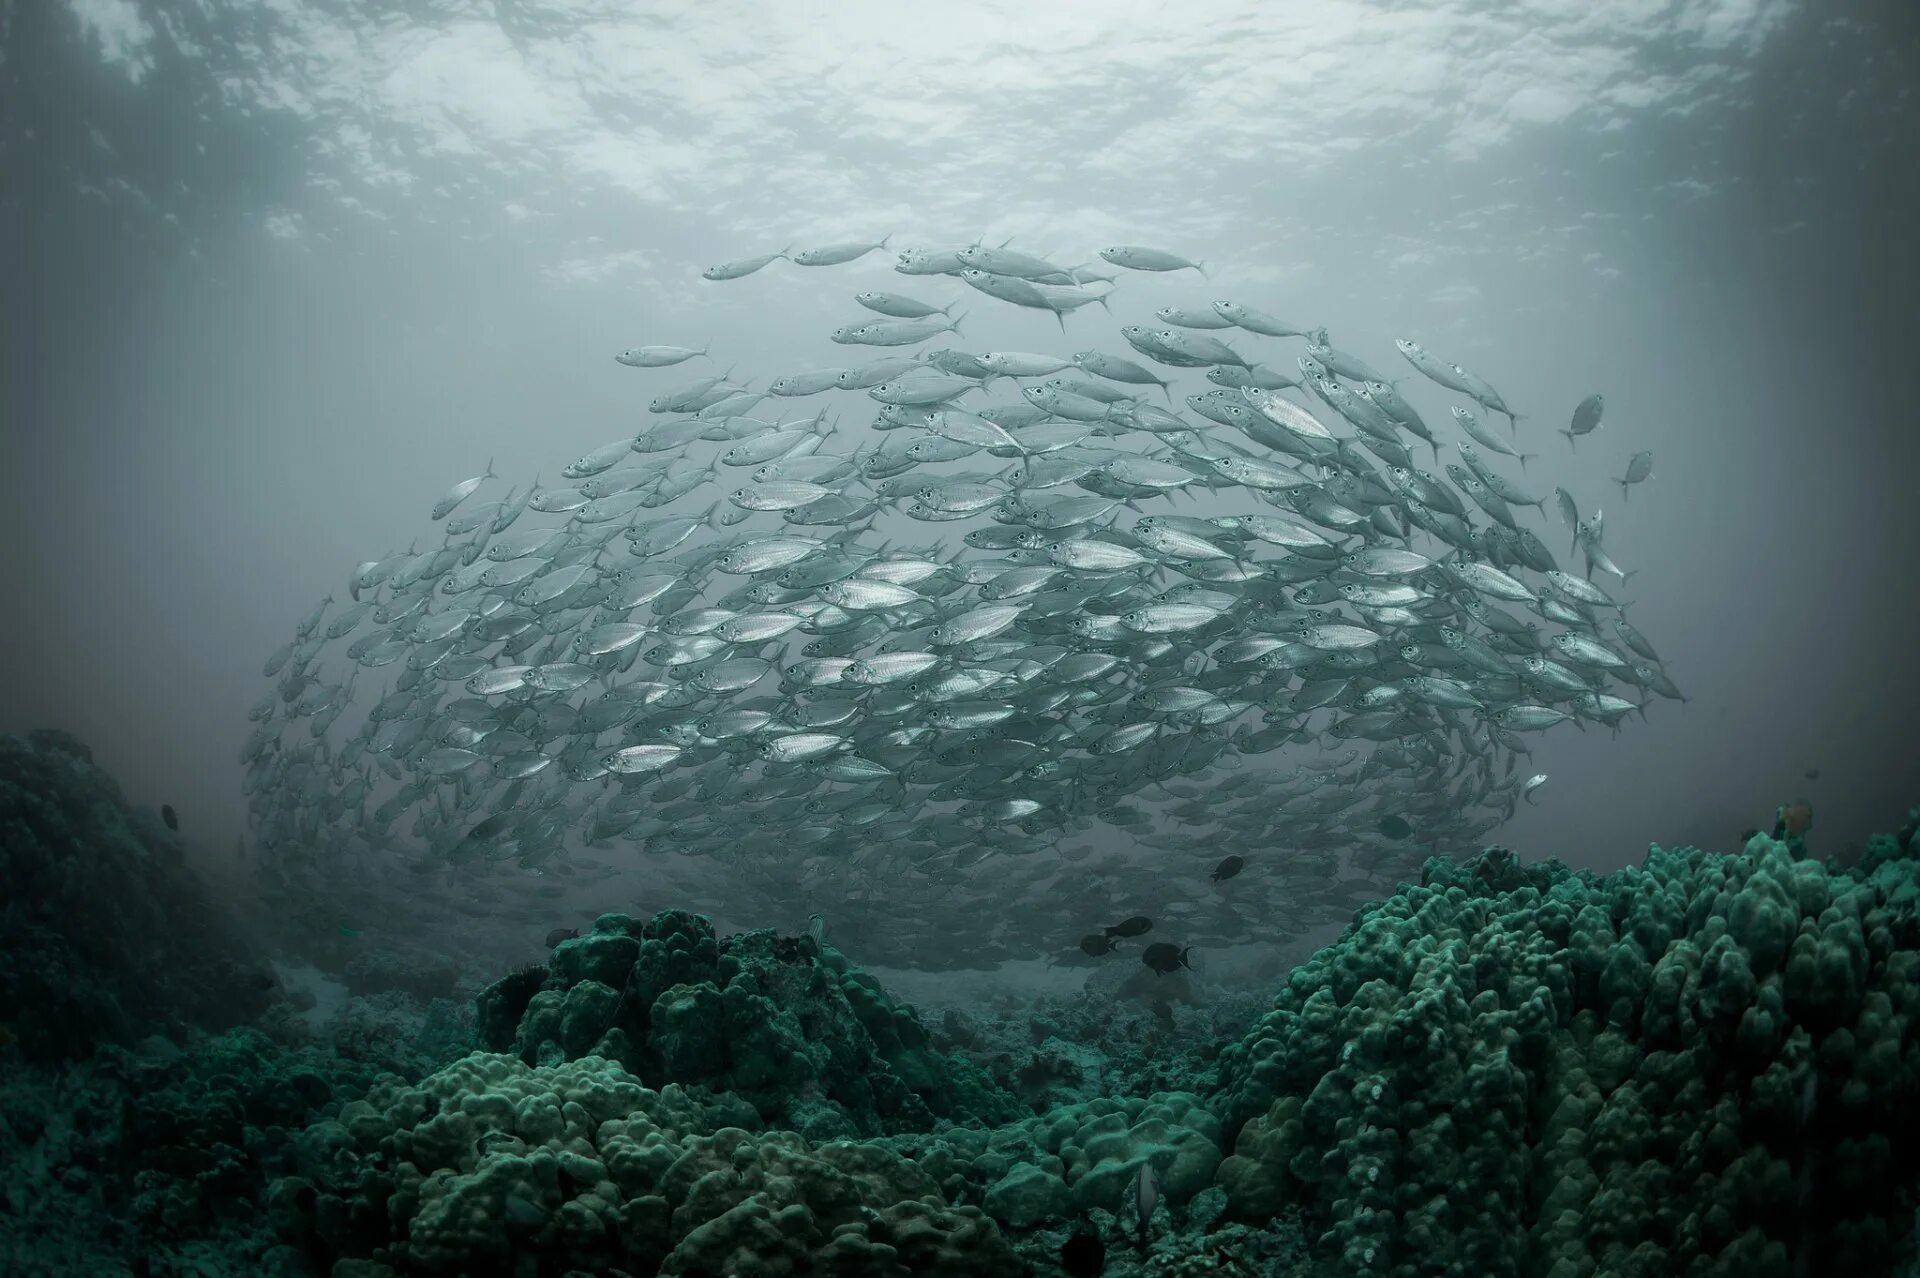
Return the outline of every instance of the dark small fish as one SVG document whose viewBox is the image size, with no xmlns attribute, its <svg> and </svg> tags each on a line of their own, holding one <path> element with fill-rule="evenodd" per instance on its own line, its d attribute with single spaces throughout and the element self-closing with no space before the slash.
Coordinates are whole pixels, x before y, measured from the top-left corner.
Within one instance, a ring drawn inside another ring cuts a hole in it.
<svg viewBox="0 0 1920 1278">
<path fill-rule="evenodd" d="M 1083 1222 L 1061 1247 L 1060 1258 L 1061 1269 L 1072 1278 L 1097 1278 L 1105 1272 L 1106 1256 L 1105 1244 L 1091 1226 Z"/>
<path fill-rule="evenodd" d="M 1389 815 L 1379 822 L 1377 828 L 1381 834 L 1389 838 L 1398 840 L 1408 838 L 1413 832 L 1413 826 L 1401 816 Z"/>
<path fill-rule="evenodd" d="M 1162 942 L 1147 947 L 1142 954 L 1142 962 L 1157 973 L 1164 975 L 1173 973 L 1184 967 L 1191 970 L 1186 957 L 1192 946 L 1182 948 L 1171 943 Z"/>
<path fill-rule="evenodd" d="M 1152 927 L 1152 921 L 1144 916 L 1133 916 L 1116 925 L 1111 925 L 1104 928 L 1104 934 L 1108 937 L 1134 937 L 1148 932 Z"/>
<path fill-rule="evenodd" d="M 1083 937 L 1078 944 L 1081 951 L 1091 957 L 1098 957 L 1111 952 L 1116 948 L 1112 937 L 1093 933 Z"/>
<path fill-rule="evenodd" d="M 1812 780 L 1818 780 L 1820 776 L 1820 772 L 1819 768 L 1815 767 L 1806 770 L 1804 774 L 1805 779 Z"/>
<path fill-rule="evenodd" d="M 170 804 L 163 804 L 160 811 L 163 822 L 170 831 L 178 832 L 179 827 L 177 814 Z"/>
<path fill-rule="evenodd" d="M 556 947 L 564 941 L 576 938 L 580 935 L 580 930 L 577 926 L 572 928 L 554 928 L 545 936 L 545 944 L 547 948 L 551 949 Z"/>
<path fill-rule="evenodd" d="M 1213 881 L 1218 882 L 1233 878 L 1241 872 L 1246 863 L 1245 858 L 1238 855 L 1233 855 L 1225 858 L 1215 867 L 1210 876 Z"/>
<path fill-rule="evenodd" d="M 1743 830 L 1739 836 L 1739 843 L 1742 848 L 1761 832 L 1756 828 L 1749 827 Z"/>
<path fill-rule="evenodd" d="M 1802 836 L 1810 830 L 1813 819 L 1811 805 L 1803 799 L 1779 806 L 1773 837 L 1780 839 L 1789 835 Z"/>
<path fill-rule="evenodd" d="M 1576 439 L 1599 428 L 1604 411 L 1604 397 L 1597 393 L 1586 397 L 1574 410 L 1569 429 L 1559 432 L 1569 437 L 1570 447 L 1574 447 Z"/>
</svg>

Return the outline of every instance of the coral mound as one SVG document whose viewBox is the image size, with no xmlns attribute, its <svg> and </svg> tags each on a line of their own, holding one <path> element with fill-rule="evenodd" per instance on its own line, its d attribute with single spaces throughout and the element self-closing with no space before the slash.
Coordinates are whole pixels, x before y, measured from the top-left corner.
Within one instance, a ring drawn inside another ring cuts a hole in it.
<svg viewBox="0 0 1920 1278">
<path fill-rule="evenodd" d="M 1023 1114 L 1023 1107 L 975 1066 L 937 1051 L 914 1011 L 895 1006 L 872 978 L 812 941 L 759 930 L 717 940 L 706 917 L 672 909 L 643 921 L 621 914 L 602 915 L 588 934 L 560 943 L 545 966 L 526 969 L 490 986 L 479 999 L 482 1044 L 534 1064 L 598 1055 L 617 1062 L 652 1087 L 680 1082 L 731 1094 L 750 1104 L 764 1126 L 789 1128 L 816 1139 L 932 1129 L 936 1120 L 999 1122 Z"/>
<path fill-rule="evenodd" d="M 368 1258 L 390 1272 L 539 1274 L 574 1269 L 670 1275 L 919 1274 L 1013 1278 L 1023 1270 L 1005 1239 L 977 1208 L 947 1205 L 929 1174 L 874 1143 L 812 1142 L 795 1132 L 752 1132 L 732 1123 L 755 1120 L 750 1107 L 673 1085 L 655 1092 L 612 1061 L 595 1056 L 534 1068 L 509 1055 L 474 1054 L 414 1085 L 388 1084 L 303 1134 L 299 1174 L 277 1181 L 268 1197 L 282 1234 L 301 1241 L 310 1254 Z"/>
<path fill-rule="evenodd" d="M 0 736 L 0 1016 L 6 1036 L 33 1062 L 86 1058 L 102 1042 L 131 1046 L 154 1032 L 179 1035 L 189 1026 L 218 1030 L 249 1021 L 267 1008 L 275 980 L 226 923 L 203 885 L 184 865 L 180 839 L 151 811 L 131 806 L 113 778 L 93 763 L 90 749 L 67 733 L 42 729 L 22 737 Z"/>
<path fill-rule="evenodd" d="M 1343 937 L 1296 970 L 1270 1013 L 1222 1056 L 1219 1110 L 1240 1133 L 1218 1176 L 1238 1217 L 1263 1220 L 1290 1203 L 1304 1206 L 1328 1254 L 1349 1272 L 1406 1274 L 1674 1275 L 1887 1272 L 1908 1249 L 1920 1181 L 1920 1057 L 1910 1047 L 1920 1016 L 1920 924 L 1916 924 L 1915 849 L 1880 837 L 1861 865 L 1843 871 L 1799 856 L 1799 847 L 1758 835 L 1735 856 L 1652 848 L 1643 865 L 1601 878 L 1551 862 L 1524 867 L 1497 848 L 1464 865 L 1430 860 L 1422 882 L 1365 911 Z"/>
</svg>

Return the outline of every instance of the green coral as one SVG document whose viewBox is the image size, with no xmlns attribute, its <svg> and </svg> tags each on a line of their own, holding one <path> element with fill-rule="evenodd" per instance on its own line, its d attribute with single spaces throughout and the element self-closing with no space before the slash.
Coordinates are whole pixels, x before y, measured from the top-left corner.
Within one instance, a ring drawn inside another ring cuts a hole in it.
<svg viewBox="0 0 1920 1278">
<path fill-rule="evenodd" d="M 916 1161 L 940 1181 L 946 1193 L 980 1197 L 987 1213 L 1011 1228 L 1023 1228 L 1090 1210 L 1121 1211 L 1142 1164 L 1151 1165 L 1164 1200 L 1178 1208 L 1210 1187 L 1221 1160 L 1222 1128 L 1198 1097 L 1182 1093 L 1161 1093 L 1148 1098 L 1100 1099 L 1064 1106 L 993 1130 L 951 1129 L 925 1139 Z"/>
<path fill-rule="evenodd" d="M 1644 865 L 1601 878 L 1552 863 L 1526 866 L 1497 848 L 1464 865 L 1431 860 L 1421 883 L 1364 912 L 1342 938 L 1296 970 L 1272 1011 L 1222 1057 L 1219 1109 L 1240 1132 L 1218 1175 L 1237 1217 L 1260 1221 L 1297 1202 L 1318 1226 L 1322 1251 L 1347 1271 L 1404 1274 L 1783 1274 L 1812 1257 L 1835 1272 L 1885 1272 L 1908 1245 L 1920 1178 L 1897 1150 L 1920 1133 L 1920 1061 L 1901 1049 L 1920 1009 L 1920 929 L 1914 921 L 1914 863 L 1883 847 L 1850 873 L 1796 857 L 1793 848 L 1760 835 L 1735 857 L 1652 848 Z"/>
<path fill-rule="evenodd" d="M 553 1064 L 590 1055 L 607 1056 L 653 1086 L 676 1082 L 739 1095 L 756 1108 L 762 1125 L 790 1127 L 818 1139 L 930 1128 L 937 1120 L 998 1121 L 1020 1113 L 1020 1105 L 977 1068 L 939 1052 L 913 1011 L 894 1005 L 872 978 L 809 941 L 758 930 L 718 940 L 706 917 L 670 909 L 643 921 L 619 914 L 601 915 L 589 934 L 560 943 L 546 967 L 514 974 L 481 994 L 479 1022 L 484 1045 L 534 1063 Z"/>
<path fill-rule="evenodd" d="M 754 1132 L 732 1123 L 752 1112 L 674 1085 L 654 1092 L 614 1062 L 597 1057 L 532 1068 L 513 1056 L 476 1053 L 411 1086 L 392 1081 L 303 1134 L 298 1174 L 278 1182 L 270 1196 L 283 1231 L 338 1257 L 380 1261 L 406 1272 L 516 1272 L 516 1258 L 540 1257 L 534 1268 L 624 1269 L 649 1273 L 948 1275 L 1018 1275 L 1022 1268 L 1002 1235 L 978 1208 L 948 1205 L 930 1174 L 880 1143 L 816 1142 L 791 1131 Z M 364 1207 L 382 1203 L 384 1220 Z"/>
</svg>

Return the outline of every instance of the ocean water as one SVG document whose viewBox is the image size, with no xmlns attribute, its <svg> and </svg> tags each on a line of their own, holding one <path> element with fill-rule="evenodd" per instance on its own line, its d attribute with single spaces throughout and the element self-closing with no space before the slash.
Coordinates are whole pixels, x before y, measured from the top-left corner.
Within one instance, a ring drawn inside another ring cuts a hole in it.
<svg viewBox="0 0 1920 1278">
<path fill-rule="evenodd" d="M 1914 676 L 1911 406 L 1916 20 L 1905 6 L 1089 6 L 190 6 L 70 1 L 5 11 L 4 587 L 4 941 L 1 1265 L 18 1273 L 1895 1273 L 1913 1253 Z"/>
</svg>

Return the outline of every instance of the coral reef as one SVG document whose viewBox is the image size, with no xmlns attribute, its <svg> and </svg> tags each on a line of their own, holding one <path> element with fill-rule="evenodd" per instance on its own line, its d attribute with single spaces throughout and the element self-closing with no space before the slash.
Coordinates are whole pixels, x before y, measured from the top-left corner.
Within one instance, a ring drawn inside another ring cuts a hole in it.
<svg viewBox="0 0 1920 1278">
<path fill-rule="evenodd" d="M 87 1056 L 103 1041 L 129 1046 L 153 1033 L 179 1032 L 189 1025 L 216 1030 L 247 1022 L 266 1010 L 275 984 L 270 970 L 225 922 L 202 883 L 184 866 L 178 836 L 153 812 L 131 806 L 112 777 L 94 764 L 88 747 L 61 731 L 39 729 L 25 737 L 0 736 L 0 976 L 0 1014 L 6 1034 L 30 1061 L 53 1061 Z"/>
<path fill-rule="evenodd" d="M 246 1273 L 302 1278 L 447 1274 L 915 1278 L 1036 1275 L 1493 1276 L 1912 1274 L 1920 1189 L 1920 811 L 1845 867 L 1811 858 L 1801 831 L 1755 836 L 1736 854 L 1652 848 L 1641 865 L 1602 876 L 1491 849 L 1461 864 L 1439 858 L 1292 972 L 1276 999 L 1148 1006 L 1101 991 L 997 1012 L 944 1008 L 924 1022 L 831 947 L 762 930 L 719 938 L 706 917 L 670 909 L 645 920 L 613 913 L 464 1004 L 422 999 L 446 978 L 372 953 L 353 987 L 288 964 L 286 984 L 254 985 L 156 832 L 68 740 L 0 741 L 5 861 L 35 892 L 4 906 L 11 1021 L 0 1054 L 0 1272 Z M 142 890 L 178 909 L 177 930 L 133 945 L 83 900 L 91 889 L 158 928 Z M 242 996 L 231 1013 L 197 1002 L 189 976 Z"/>
<path fill-rule="evenodd" d="M 745 1101 L 678 1086 L 652 1091 L 613 1061 L 596 1056 L 532 1068 L 514 1056 L 476 1053 L 414 1085 L 390 1082 L 307 1132 L 299 1144 L 298 1174 L 277 1181 L 267 1196 L 282 1234 L 325 1256 L 366 1258 L 390 1271 L 540 1274 L 567 1268 L 681 1274 L 1018 1275 L 1023 1267 L 997 1229 L 975 1207 L 946 1205 L 931 1177 L 909 1160 L 874 1143 L 810 1140 L 796 1132 L 746 1130 L 758 1117 Z"/>
<path fill-rule="evenodd" d="M 875 981 L 828 947 L 761 929 L 718 940 L 706 917 L 669 909 L 643 921 L 619 913 L 600 916 L 589 933 L 560 943 L 545 966 L 524 969 L 487 988 L 479 999 L 482 1042 L 494 1051 L 510 1051 L 529 1064 L 551 1064 L 595 1054 L 617 1062 L 651 1087 L 674 1082 L 732 1093 L 753 1106 L 762 1124 L 790 1128 L 816 1139 L 930 1129 L 936 1121 L 1002 1121 L 1024 1111 L 980 1069 L 938 1052 L 914 1011 L 894 1006 Z"/>
<path fill-rule="evenodd" d="M 1651 848 L 1644 865 L 1599 878 L 1552 862 L 1526 866 L 1497 848 L 1462 866 L 1434 859 L 1420 883 L 1365 911 L 1341 939 L 1295 971 L 1272 1011 L 1222 1057 L 1218 1110 L 1242 1130 L 1218 1177 L 1238 1218 L 1260 1221 L 1289 1203 L 1303 1206 L 1329 1254 L 1350 1271 L 1403 1274 L 1763 1274 L 1885 1271 L 1909 1251 L 1919 1182 L 1920 1061 L 1908 1047 L 1920 1008 L 1920 924 L 1915 921 L 1916 848 L 1879 837 L 1859 866 L 1835 870 L 1761 834 L 1736 856 Z"/>
</svg>

